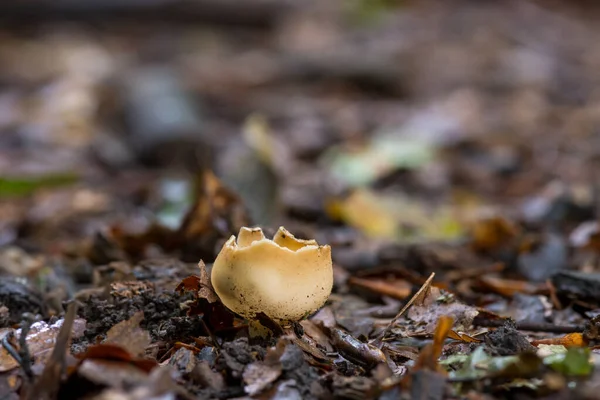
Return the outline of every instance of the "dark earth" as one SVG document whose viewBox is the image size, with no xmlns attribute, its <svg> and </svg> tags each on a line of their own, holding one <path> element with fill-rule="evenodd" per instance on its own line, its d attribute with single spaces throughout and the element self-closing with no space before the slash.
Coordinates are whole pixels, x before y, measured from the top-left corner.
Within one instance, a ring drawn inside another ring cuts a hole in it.
<svg viewBox="0 0 600 400">
<path fill-rule="evenodd" d="M 0 400 L 358 399 L 597 399 L 600 388 L 600 50 L 600 7 L 592 1 L 355 0 L 351 1 L 287 0 L 108 1 L 24 0 L 0 3 Z M 262 312 L 248 319 L 224 307 L 210 280 L 213 264 L 225 241 L 245 227 L 260 227 L 270 239 L 281 225 L 297 237 L 332 246 L 333 290 L 324 306 L 298 321 L 282 321 Z"/>
</svg>

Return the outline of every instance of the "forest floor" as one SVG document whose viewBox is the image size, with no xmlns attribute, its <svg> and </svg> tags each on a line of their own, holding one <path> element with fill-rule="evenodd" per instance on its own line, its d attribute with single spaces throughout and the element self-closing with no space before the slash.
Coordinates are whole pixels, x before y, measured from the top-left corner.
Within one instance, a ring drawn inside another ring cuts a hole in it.
<svg viewBox="0 0 600 400">
<path fill-rule="evenodd" d="M 0 5 L 0 297 L 0 399 L 382 399 L 598 398 L 600 383 L 600 97 L 600 13 L 590 2 L 514 1 L 238 1 L 201 0 L 181 6 L 178 0 L 127 2 L 97 1 L 84 2 L 31 0 Z M 296 236 L 332 246 L 334 288 L 323 308 L 298 322 L 280 323 L 263 314 L 259 319 L 269 330 L 269 338 L 249 337 L 248 320 L 227 310 L 213 291 L 209 276 L 223 244 L 243 226 L 261 226 L 269 239 L 281 225 Z"/>
</svg>

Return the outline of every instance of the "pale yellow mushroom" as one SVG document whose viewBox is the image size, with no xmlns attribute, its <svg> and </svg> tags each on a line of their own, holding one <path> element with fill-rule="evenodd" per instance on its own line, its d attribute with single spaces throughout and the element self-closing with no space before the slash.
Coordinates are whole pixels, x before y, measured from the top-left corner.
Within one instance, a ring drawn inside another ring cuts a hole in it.
<svg viewBox="0 0 600 400">
<path fill-rule="evenodd" d="M 333 275 L 330 245 L 319 246 L 315 240 L 299 240 L 281 226 L 272 240 L 266 238 L 260 228 L 244 228 L 240 230 L 237 240 L 234 235 L 226 242 L 214 262 L 211 277 L 213 287 L 224 305 L 236 313 L 250 319 L 262 312 L 273 319 L 282 322 L 299 320 L 322 307 L 330 295 L 333 284 Z"/>
</svg>

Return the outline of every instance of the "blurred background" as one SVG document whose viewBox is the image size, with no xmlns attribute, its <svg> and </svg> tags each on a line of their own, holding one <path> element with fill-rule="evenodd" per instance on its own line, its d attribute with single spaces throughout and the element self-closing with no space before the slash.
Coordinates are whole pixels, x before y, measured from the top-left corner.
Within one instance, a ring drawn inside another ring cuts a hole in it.
<svg viewBox="0 0 600 400">
<path fill-rule="evenodd" d="M 0 4 L 0 252 L 5 268 L 12 260 L 38 253 L 70 255 L 76 262 L 100 264 L 121 259 L 137 260 L 169 253 L 190 262 L 213 259 L 223 240 L 247 223 L 275 228 L 282 223 L 292 231 L 337 246 L 336 257 L 343 265 L 369 264 L 372 246 L 388 243 L 429 241 L 460 242 L 473 219 L 499 214 L 551 232 L 569 229 L 596 217 L 600 135 L 600 31 L 593 3 L 552 1 L 264 0 L 88 0 L 30 0 Z M 565 244 L 542 235 L 541 242 L 553 243 L 549 252 L 564 258 Z M 488 229 L 511 231 L 500 222 Z"/>
</svg>

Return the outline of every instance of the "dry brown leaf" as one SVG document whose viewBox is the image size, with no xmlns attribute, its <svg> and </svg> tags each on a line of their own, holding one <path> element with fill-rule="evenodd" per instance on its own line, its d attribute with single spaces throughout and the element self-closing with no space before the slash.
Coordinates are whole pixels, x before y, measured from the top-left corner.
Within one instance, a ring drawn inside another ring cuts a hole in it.
<svg viewBox="0 0 600 400">
<path fill-rule="evenodd" d="M 458 332 L 454 330 L 450 330 L 449 334 L 448 332 L 448 337 L 451 339 L 458 340 L 467 343 L 480 343 L 481 341 L 482 340 L 473 337 L 464 333 Z"/>
<path fill-rule="evenodd" d="M 327 352 L 333 352 L 333 347 L 330 340 L 326 334 L 323 330 L 319 328 L 315 322 L 308 320 L 304 320 L 300 322 L 300 324 L 304 331 L 303 339 L 306 336 L 310 338 L 310 341 L 312 341 Z"/>
<path fill-rule="evenodd" d="M 487 289 L 506 297 L 513 297 L 516 293 L 531 294 L 535 294 L 547 290 L 547 284 L 535 284 L 525 281 L 505 279 L 489 276 L 481 276 L 478 280 L 479 283 Z"/>
<path fill-rule="evenodd" d="M 256 361 L 246 366 L 243 372 L 244 389 L 250 396 L 254 396 L 260 393 L 269 387 L 274 382 L 278 379 L 282 372 L 282 366 L 280 359 L 284 352 L 287 342 L 285 339 L 280 339 L 275 347 L 269 349 L 265 357 L 264 361 Z"/>
<path fill-rule="evenodd" d="M 516 225 L 501 217 L 497 216 L 493 217 L 482 219 L 474 223 L 471 229 L 471 234 L 472 240 L 471 245 L 476 251 L 487 252 L 494 251 L 507 244 L 518 235 L 519 231 L 518 227 Z"/>
<path fill-rule="evenodd" d="M 65 319 L 62 319 L 49 326 L 45 321 L 36 322 L 32 325 L 27 335 L 26 340 L 30 354 L 36 359 L 36 363 L 42 365 L 49 356 L 51 351 L 55 345 L 57 336 Z M 14 360 L 4 348 L 0 346 L 0 372 L 4 372 L 18 367 L 18 363 Z M 82 319 L 75 319 L 73 325 L 72 334 L 74 338 L 79 337 L 84 334 L 86 321 Z M 4 335 L 13 332 L 15 336 L 15 345 L 20 335 L 21 329 L 14 330 L 9 328 L 0 329 L 0 338 L 4 337 Z"/>
<path fill-rule="evenodd" d="M 110 295 L 114 297 L 118 297 L 131 298 L 138 296 L 142 293 L 149 290 L 153 290 L 153 284 L 149 282 L 139 281 L 124 281 L 120 282 L 114 282 L 110 284 Z"/>
<path fill-rule="evenodd" d="M 429 295 L 424 298 L 422 305 L 415 305 L 408 310 L 407 318 L 421 325 L 425 325 L 425 331 L 429 334 L 433 333 L 441 316 L 449 316 L 454 319 L 457 329 L 465 331 L 470 327 L 474 318 L 480 313 L 477 308 L 463 304 L 453 297 L 448 296 L 444 297 L 439 289 L 435 287 L 431 287 Z"/>
<path fill-rule="evenodd" d="M 412 285 L 408 282 L 404 280 L 398 279 L 391 281 L 380 279 L 368 279 L 356 277 L 350 277 L 347 284 L 367 289 L 375 293 L 397 299 L 403 300 L 410 296 L 412 292 Z"/>
<path fill-rule="evenodd" d="M 419 290 L 413 296 L 404 306 L 386 327 L 377 343 L 381 345 L 382 341 L 384 340 L 400 317 L 402 317 L 413 304 L 417 304 L 422 305 L 426 297 L 430 294 L 431 290 L 431 284 L 436 273 L 432 273 L 429 277 L 423 284 Z"/>
<path fill-rule="evenodd" d="M 133 315 L 130 319 L 122 321 L 110 328 L 106 335 L 106 339 L 105 343 L 115 344 L 120 346 L 127 350 L 133 357 L 138 357 L 143 355 L 151 341 L 149 333 L 139 327 L 140 322 L 144 319 L 144 312 L 140 311 Z"/>
<path fill-rule="evenodd" d="M 200 271 L 200 287 L 198 291 L 198 298 L 205 298 L 209 303 L 213 303 L 219 301 L 219 298 L 215 292 L 211 282 L 210 277 L 206 270 L 206 266 L 202 260 L 198 264 Z"/>
<path fill-rule="evenodd" d="M 199 185 L 199 194 L 194 206 L 186 216 L 178 232 L 179 235 L 188 240 L 194 238 L 203 237 L 216 231 L 225 236 L 231 233 L 239 231 L 240 227 L 249 225 L 249 220 L 240 198 L 224 186 L 212 172 L 206 171 L 202 176 Z M 228 231 L 221 231 L 220 227 L 224 227 Z"/>
<path fill-rule="evenodd" d="M 83 362 L 87 360 L 101 360 L 116 361 L 122 363 L 130 364 L 143 371 L 150 373 L 159 364 L 153 359 L 135 358 L 124 348 L 116 344 L 103 343 L 98 345 L 89 346 L 83 354 L 78 354 L 77 357 Z"/>
<path fill-rule="evenodd" d="M 542 344 L 549 345 L 562 345 L 566 347 L 583 347 L 588 345 L 589 341 L 584 337 L 582 333 L 571 333 L 561 337 L 555 338 L 536 340 L 534 340 L 530 343 L 536 347 Z"/>
<path fill-rule="evenodd" d="M 192 275 L 183 279 L 176 288 L 177 292 L 189 291 L 196 292 L 198 298 L 205 299 L 210 303 L 214 303 L 220 300 L 215 292 L 211 282 L 210 275 L 207 273 L 205 263 L 201 260 L 199 260 L 198 265 L 200 271 L 199 276 Z"/>
<path fill-rule="evenodd" d="M 349 334 L 337 328 L 334 328 L 329 331 L 333 346 L 347 359 L 360 365 L 367 367 L 373 367 L 380 363 L 385 363 L 386 359 L 384 354 L 377 346 L 367 343 L 363 343 Z"/>
<path fill-rule="evenodd" d="M 413 372 L 420 369 L 427 369 L 431 371 L 439 372 L 438 360 L 441 354 L 445 340 L 451 330 L 454 321 L 452 317 L 446 316 L 441 316 L 438 321 L 433 337 L 433 343 L 425 347 L 421 352 L 418 360 L 413 371 Z"/>
<path fill-rule="evenodd" d="M 66 356 L 69 349 L 69 340 L 71 336 L 77 310 L 77 303 L 72 302 L 68 307 L 59 331 L 56 337 L 51 355 L 47 360 L 42 373 L 31 388 L 27 392 L 25 398 L 29 400 L 34 400 L 52 399 L 56 398 L 62 378 L 66 368 Z"/>
</svg>

